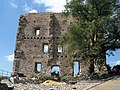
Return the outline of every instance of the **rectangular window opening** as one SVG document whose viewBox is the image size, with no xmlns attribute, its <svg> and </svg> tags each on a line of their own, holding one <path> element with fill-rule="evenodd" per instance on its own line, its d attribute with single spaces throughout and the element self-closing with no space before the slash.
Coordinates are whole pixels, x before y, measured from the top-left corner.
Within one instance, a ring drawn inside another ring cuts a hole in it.
<svg viewBox="0 0 120 90">
<path fill-rule="evenodd" d="M 63 51 L 63 49 L 62 45 L 58 45 L 58 53 L 62 53 Z"/>
<path fill-rule="evenodd" d="M 35 35 L 38 36 L 40 35 L 40 30 L 36 30 Z"/>
<path fill-rule="evenodd" d="M 43 44 L 43 51 L 44 53 L 48 53 L 48 47 L 49 49 L 48 44 Z"/>
<path fill-rule="evenodd" d="M 40 73 L 42 70 L 42 64 L 40 63 L 35 63 L 35 72 Z"/>
<path fill-rule="evenodd" d="M 75 78 L 79 73 L 80 71 L 80 65 L 79 61 L 74 61 L 73 64 L 73 72 Z"/>
</svg>

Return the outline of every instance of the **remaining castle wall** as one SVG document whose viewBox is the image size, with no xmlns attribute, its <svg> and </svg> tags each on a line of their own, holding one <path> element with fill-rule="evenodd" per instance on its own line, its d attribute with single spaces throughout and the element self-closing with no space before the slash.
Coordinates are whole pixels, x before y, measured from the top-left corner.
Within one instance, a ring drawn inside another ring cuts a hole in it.
<svg viewBox="0 0 120 90">
<path fill-rule="evenodd" d="M 68 16 L 70 17 L 63 16 L 62 14 L 44 13 L 31 13 L 29 14 L 21 15 L 19 21 L 18 31 L 17 36 L 15 53 L 14 66 L 13 71 L 14 75 L 16 73 L 23 73 L 27 76 L 32 77 L 36 75 L 52 76 L 51 75 L 51 70 L 52 66 L 59 66 L 60 68 L 60 74 L 61 76 L 66 75 L 72 75 L 73 73 L 73 68 L 68 60 L 69 57 L 66 52 L 66 48 L 64 46 L 62 52 L 58 52 L 58 46 L 60 46 L 59 41 L 60 37 L 67 31 L 70 24 L 73 20 L 72 17 Z M 40 73 L 39 74 L 36 70 L 37 68 L 36 64 L 40 64 L 42 65 L 42 69 Z M 44 51 L 44 45 L 48 45 L 48 51 L 46 54 Z M 37 31 L 38 30 L 40 31 Z M 37 34 L 39 35 L 36 35 Z"/>
<path fill-rule="evenodd" d="M 22 73 L 26 76 L 29 77 L 42 76 L 46 76 L 50 77 L 51 75 L 51 70 L 53 66 L 56 66 L 60 68 L 60 76 L 73 76 L 73 62 L 70 61 L 69 56 L 66 52 L 66 46 L 61 46 L 59 40 L 60 42 L 60 37 L 67 33 L 69 27 L 73 21 L 73 20 L 72 16 L 65 16 L 61 13 L 30 13 L 28 14 L 22 15 L 20 16 L 18 30 L 16 40 L 15 56 L 14 61 L 13 73 L 14 75 L 17 73 Z M 79 74 L 85 74 L 87 73 L 89 69 L 89 65 L 86 65 L 85 61 L 78 61 L 79 63 L 79 67 L 80 69 Z M 40 66 L 41 68 L 40 72 L 37 70 Z M 58 51 L 58 46 L 60 50 Z M 44 48 L 45 46 L 46 48 L 46 49 Z M 61 47 L 62 49 L 60 49 Z M 48 48 L 48 52 L 47 50 Z M 60 51 L 62 50 L 62 52 Z"/>
</svg>

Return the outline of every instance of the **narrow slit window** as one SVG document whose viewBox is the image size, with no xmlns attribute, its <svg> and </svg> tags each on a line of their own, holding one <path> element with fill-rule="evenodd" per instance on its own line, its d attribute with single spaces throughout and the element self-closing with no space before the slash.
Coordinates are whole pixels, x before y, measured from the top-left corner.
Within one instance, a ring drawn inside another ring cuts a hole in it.
<svg viewBox="0 0 120 90">
<path fill-rule="evenodd" d="M 73 64 L 74 62 L 73 69 L 74 76 L 75 78 L 78 74 L 80 70 L 80 66 L 78 61 L 74 61 Z"/>
<path fill-rule="evenodd" d="M 58 53 L 62 53 L 63 51 L 63 49 L 62 45 L 58 45 Z"/>
<path fill-rule="evenodd" d="M 43 47 L 43 51 L 44 53 L 48 53 L 48 44 L 44 44 Z"/>
</svg>

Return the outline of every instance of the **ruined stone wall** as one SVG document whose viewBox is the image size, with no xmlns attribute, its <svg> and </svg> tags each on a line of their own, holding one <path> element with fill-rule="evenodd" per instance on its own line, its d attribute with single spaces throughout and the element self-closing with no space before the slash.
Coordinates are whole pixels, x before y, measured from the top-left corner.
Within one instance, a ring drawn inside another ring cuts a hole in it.
<svg viewBox="0 0 120 90">
<path fill-rule="evenodd" d="M 68 28 L 74 20 L 72 17 L 73 16 L 65 16 L 61 13 L 31 13 L 23 15 L 20 16 L 18 30 L 16 40 L 15 56 L 14 60 L 13 71 L 14 76 L 17 73 L 22 73 L 26 76 L 28 77 L 32 77 L 39 76 L 39 77 L 46 76 L 50 77 L 51 75 L 51 70 L 53 66 L 59 66 L 60 68 L 60 76 L 73 76 L 73 62 L 70 61 L 70 57 L 66 52 L 66 47 L 68 46 L 63 46 L 62 48 L 62 52 L 58 52 L 58 48 L 60 45 L 60 41 L 59 43 L 60 38 L 63 35 L 68 32 Z M 88 75 L 90 64 L 88 61 L 86 64 L 85 60 L 81 60 L 77 60 L 79 63 L 79 67 L 80 69 L 79 74 Z M 40 72 L 36 71 L 37 67 L 37 64 L 41 64 L 42 65 L 42 69 Z M 44 52 L 44 45 L 48 45 L 48 52 Z M 75 60 L 72 61 L 76 61 L 76 58 Z M 37 33 L 38 32 L 40 33 Z"/>
<path fill-rule="evenodd" d="M 24 76 L 33 77 L 36 75 L 52 76 L 51 75 L 51 70 L 52 66 L 57 65 L 60 67 L 60 76 L 67 75 L 72 75 L 73 73 L 73 68 L 68 60 L 69 56 L 66 53 L 66 49 L 67 48 L 63 47 L 63 52 L 58 52 L 58 48 L 59 42 L 60 37 L 66 32 L 70 24 L 73 20 L 71 16 L 66 17 L 61 14 L 49 13 L 31 13 L 29 14 L 21 15 L 19 20 L 18 33 L 17 31 L 16 45 L 14 62 L 13 73 L 23 73 L 26 75 Z M 36 72 L 36 65 L 37 63 L 41 63 L 42 65 L 42 70 L 40 73 Z M 44 53 L 43 50 L 43 45 L 46 44 L 47 44 L 49 49 L 47 53 Z M 39 33 L 39 35 L 36 35 L 36 30 L 40 30 Z"/>
</svg>

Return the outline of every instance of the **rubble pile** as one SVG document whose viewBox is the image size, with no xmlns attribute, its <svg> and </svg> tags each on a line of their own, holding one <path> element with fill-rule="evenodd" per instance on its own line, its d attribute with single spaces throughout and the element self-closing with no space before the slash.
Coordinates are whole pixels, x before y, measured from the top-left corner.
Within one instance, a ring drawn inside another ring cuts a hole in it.
<svg viewBox="0 0 120 90">
<path fill-rule="evenodd" d="M 14 90 L 87 90 L 94 86 L 98 85 L 99 83 L 100 85 L 100 82 L 94 83 L 80 82 L 77 83 L 73 85 L 69 84 L 59 84 L 57 83 L 56 85 L 54 84 L 55 85 L 51 84 L 53 85 L 49 84 L 50 85 L 46 84 L 48 85 L 42 84 L 28 84 L 30 83 L 25 84 L 19 83 L 21 84 L 15 84 L 14 86 Z"/>
</svg>

